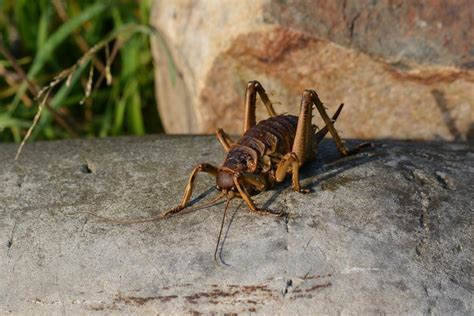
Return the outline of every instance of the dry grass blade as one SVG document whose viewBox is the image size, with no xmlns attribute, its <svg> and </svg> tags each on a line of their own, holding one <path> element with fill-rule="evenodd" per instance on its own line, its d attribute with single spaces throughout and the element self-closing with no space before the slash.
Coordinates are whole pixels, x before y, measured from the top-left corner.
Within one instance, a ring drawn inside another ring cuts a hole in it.
<svg viewBox="0 0 474 316">
<path fill-rule="evenodd" d="M 107 70 L 106 73 L 102 73 L 96 82 L 95 86 L 94 87 L 94 91 L 98 90 L 105 76 L 108 85 L 112 84 L 113 77 L 112 76 L 110 72 L 110 66 L 113 62 L 114 61 L 117 54 L 123 43 L 121 40 L 117 39 L 115 42 L 114 46 L 110 55 L 107 60 L 107 66 L 109 78 L 107 78 Z M 110 80 L 110 83 L 107 81 Z M 105 47 L 108 47 L 108 43 L 107 46 Z"/>
<path fill-rule="evenodd" d="M 7 71 L 3 65 L 0 65 L 0 75 L 4 78 L 6 83 L 12 88 L 16 90 L 20 87 L 18 81 L 21 80 L 17 74 L 12 72 Z M 27 108 L 31 107 L 33 103 L 32 101 L 28 95 L 25 94 L 20 97 Z"/>
<path fill-rule="evenodd" d="M 52 0 L 52 3 L 58 15 L 64 23 L 69 20 L 69 16 L 67 13 L 62 1 L 58 0 Z M 76 44 L 81 50 L 84 53 L 89 52 L 90 48 L 87 42 L 80 34 L 77 30 L 73 32 L 73 37 Z M 100 73 L 105 72 L 105 68 L 102 62 L 96 56 L 92 56 L 93 63 Z"/>
<path fill-rule="evenodd" d="M 70 87 L 71 82 L 75 69 L 76 68 L 72 69 L 66 80 L 66 83 L 65 83 L 67 87 Z"/>
<path fill-rule="evenodd" d="M 41 115 L 28 140 L 29 144 L 42 138 L 50 140 L 85 136 L 89 137 L 156 132 L 162 132 L 159 116 L 153 104 L 155 95 L 151 92 L 154 79 L 151 71 L 152 59 L 150 48 L 150 37 L 157 33 L 149 24 L 151 1 L 69 1 L 59 0 L 43 1 L 5 0 L 0 17 L 5 27 L 0 36 L 0 42 L 13 56 L 26 75 L 22 77 L 7 57 L 0 64 L 0 78 L 5 84 L 0 89 L 0 98 L 4 104 L 0 109 L 0 141 L 20 143 L 31 125 L 46 92 L 54 86 L 42 110 Z M 117 102 L 123 99 L 121 91 L 131 84 L 134 88 L 130 97 L 123 101 L 127 110 L 123 113 L 116 108 Z M 88 66 L 94 65 L 93 81 L 88 80 Z M 143 93 L 136 88 L 137 83 L 146 88 Z M 71 132 L 63 123 L 67 123 L 76 133 Z M 87 93 L 82 108 L 79 103 Z M 119 57 L 123 62 L 114 66 Z M 116 128 L 116 120 L 121 124 Z M 87 88 L 88 81 L 93 84 Z M 93 100 L 98 104 L 93 106 Z"/>
<path fill-rule="evenodd" d="M 41 115 L 43 107 L 44 107 L 48 99 L 52 89 L 51 89 L 46 92 L 46 93 L 43 100 L 42 101 L 39 106 L 38 109 L 37 113 L 36 113 L 32 124 L 28 130 L 19 147 L 14 160 L 18 160 L 20 155 L 22 151 L 34 128 L 37 124 Z"/>
<path fill-rule="evenodd" d="M 107 85 L 110 85 L 112 82 L 112 78 L 110 70 L 110 66 L 112 61 L 110 57 L 109 45 L 107 44 L 105 47 L 106 57 L 106 61 L 105 76 Z"/>
<path fill-rule="evenodd" d="M 29 80 L 26 74 L 23 70 L 18 64 L 12 54 L 3 46 L 2 42 L 2 38 L 0 36 L 0 53 L 4 55 L 11 64 L 16 73 L 23 81 L 27 83 L 27 86 L 30 92 L 34 95 L 42 94 L 44 93 L 43 88 L 40 92 L 38 88 L 31 80 Z M 78 136 L 77 132 L 72 128 L 60 114 L 53 110 L 49 104 L 47 99 L 44 105 L 52 114 L 54 119 L 65 129 L 72 135 L 76 137 Z"/>
<path fill-rule="evenodd" d="M 22 150 L 38 121 L 41 115 L 42 109 L 44 107 L 51 111 L 55 119 L 58 114 L 49 106 L 48 102 L 49 96 L 55 86 L 56 86 L 66 78 L 66 84 L 78 66 L 90 61 L 96 52 L 105 47 L 113 40 L 116 40 L 114 48 L 110 57 L 110 62 L 114 59 L 120 46 L 123 44 L 122 40 L 118 39 L 119 36 L 123 36 L 123 33 L 131 32 L 128 35 L 141 31 L 150 31 L 142 26 L 126 25 L 124 27 L 114 32 L 108 37 L 95 45 L 88 51 L 72 66 L 62 71 L 47 85 L 40 90 L 32 83 L 28 79 L 26 75 L 19 66 L 17 66 L 20 76 L 26 80 L 30 89 L 36 92 L 37 99 L 43 98 L 32 124 L 25 137 L 22 141 L 16 155 L 15 160 L 18 160 Z M 93 64 L 89 73 L 89 78 L 87 84 L 84 98 L 81 102 L 81 105 L 88 96 L 89 96 L 92 90 L 93 68 Z M 8 58 L 10 56 L 12 59 L 12 64 L 16 64 L 14 59 L 2 45 L 0 40 L 0 53 L 2 53 Z M 78 135 L 63 121 L 63 126 L 73 135 Z M 101 72 L 101 80 L 104 76 L 105 72 Z M 61 123 L 62 119 L 60 116 L 58 122 Z"/>
<path fill-rule="evenodd" d="M 95 65 L 91 64 L 88 80 L 86 85 L 85 94 L 83 98 L 80 102 L 81 105 L 83 105 L 85 101 L 90 95 L 91 94 L 93 77 L 94 66 Z"/>
<path fill-rule="evenodd" d="M 26 82 L 30 91 L 35 95 L 39 92 L 37 88 L 28 78 L 26 74 L 23 70 L 18 64 L 13 56 L 5 47 L 2 43 L 3 39 L 0 35 L 0 53 L 4 55 L 7 60 L 8 60 L 15 71 L 20 78 Z"/>
</svg>

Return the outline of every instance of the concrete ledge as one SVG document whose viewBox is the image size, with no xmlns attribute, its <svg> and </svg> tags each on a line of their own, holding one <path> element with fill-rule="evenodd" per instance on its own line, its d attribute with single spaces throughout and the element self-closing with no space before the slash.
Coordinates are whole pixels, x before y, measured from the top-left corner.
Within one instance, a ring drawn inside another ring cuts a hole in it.
<svg viewBox="0 0 474 316">
<path fill-rule="evenodd" d="M 0 144 L 0 263 L 0 314 L 51 314 L 130 313 L 151 314 L 231 312 L 238 313 L 279 314 L 472 314 L 472 225 L 474 186 L 474 147 L 464 144 L 388 142 L 372 151 L 340 160 L 330 141 L 323 143 L 319 159 L 304 167 L 302 184 L 314 189 L 315 193 L 304 195 L 292 192 L 288 182 L 255 198 L 257 204 L 290 212 L 287 219 L 254 216 L 238 201 L 233 201 L 225 228 L 225 240 L 221 256 L 226 265 L 216 266 L 213 261 L 213 253 L 223 209 L 221 205 L 150 223 L 131 225 L 119 225 L 101 221 L 86 213 L 91 212 L 111 218 L 135 218 L 152 216 L 178 202 L 192 167 L 199 162 L 220 163 L 225 155 L 213 137 L 191 137 L 150 136 L 141 138 L 124 138 L 44 142 L 28 145 L 18 163 L 13 162 L 16 146 Z M 207 192 L 202 200 L 212 197 L 213 180 L 204 175 L 198 179 L 197 192 Z"/>
</svg>

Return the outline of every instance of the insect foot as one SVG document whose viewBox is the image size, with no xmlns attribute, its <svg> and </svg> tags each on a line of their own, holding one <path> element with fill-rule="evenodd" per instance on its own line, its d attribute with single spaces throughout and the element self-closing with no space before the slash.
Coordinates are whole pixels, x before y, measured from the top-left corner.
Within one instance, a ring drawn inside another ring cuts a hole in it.
<svg viewBox="0 0 474 316">
<path fill-rule="evenodd" d="M 257 215 L 264 216 L 270 216 L 281 217 L 285 215 L 286 214 L 282 211 L 278 212 L 278 211 L 269 210 L 261 209 L 258 209 L 254 210 L 249 210 L 253 213 Z"/>
<path fill-rule="evenodd" d="M 367 142 L 363 142 L 365 143 L 360 144 L 354 148 L 350 150 L 349 150 L 348 154 L 351 155 L 356 154 L 364 150 L 372 149 L 376 147 L 375 146 L 373 143 Z"/>
<path fill-rule="evenodd" d="M 160 215 L 160 218 L 166 218 L 173 214 L 177 213 L 184 209 L 184 207 L 178 206 L 176 207 L 171 209 L 167 211 Z"/>
<path fill-rule="evenodd" d="M 303 188 L 301 190 L 300 188 L 297 192 L 304 194 L 307 194 L 312 192 L 312 191 L 311 189 Z"/>
</svg>

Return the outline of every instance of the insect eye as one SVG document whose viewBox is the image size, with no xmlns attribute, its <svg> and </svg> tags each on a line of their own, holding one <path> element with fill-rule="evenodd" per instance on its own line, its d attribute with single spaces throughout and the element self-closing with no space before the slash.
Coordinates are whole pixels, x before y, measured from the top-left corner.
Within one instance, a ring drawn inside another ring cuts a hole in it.
<svg viewBox="0 0 474 316">
<path fill-rule="evenodd" d="M 216 189 L 218 190 L 222 190 L 221 189 L 219 185 L 216 185 Z"/>
</svg>

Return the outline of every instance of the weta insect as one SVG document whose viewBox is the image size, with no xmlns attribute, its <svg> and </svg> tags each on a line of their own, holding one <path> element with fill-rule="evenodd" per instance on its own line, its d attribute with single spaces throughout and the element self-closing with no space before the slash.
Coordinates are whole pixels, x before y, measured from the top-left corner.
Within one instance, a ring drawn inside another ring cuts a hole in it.
<svg viewBox="0 0 474 316">
<path fill-rule="evenodd" d="M 227 202 L 214 256 L 215 262 L 225 216 L 230 200 L 236 197 L 241 197 L 251 212 L 260 215 L 281 215 L 282 213 L 275 212 L 257 207 L 251 198 L 251 195 L 263 191 L 284 180 L 288 173 L 292 173 L 292 185 L 295 192 L 308 193 L 308 189 L 301 188 L 299 180 L 299 169 L 305 162 L 315 158 L 318 145 L 327 133 L 330 133 L 341 155 L 346 156 L 358 151 L 364 144 L 352 150 L 348 150 L 342 141 L 333 125 L 342 110 L 342 103 L 331 119 L 328 115 L 316 92 L 312 90 L 304 90 L 302 97 L 299 116 L 287 115 L 277 115 L 262 85 L 257 81 L 251 81 L 246 85 L 245 112 L 243 134 L 238 140 L 234 141 L 220 128 L 215 134 L 227 153 L 226 157 L 222 165 L 218 167 L 205 163 L 197 165 L 191 173 L 181 200 L 178 206 L 162 214 L 162 218 L 181 211 L 188 206 L 197 174 L 201 172 L 208 173 L 216 178 L 217 188 L 222 194 L 206 205 L 208 205 L 223 197 L 227 197 Z M 265 106 L 270 117 L 256 124 L 256 99 L 258 93 Z M 316 126 L 312 124 L 312 111 L 315 107 L 325 123 L 325 127 L 318 131 Z"/>
</svg>

